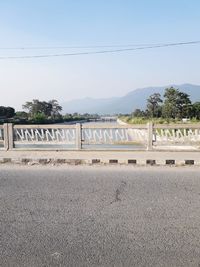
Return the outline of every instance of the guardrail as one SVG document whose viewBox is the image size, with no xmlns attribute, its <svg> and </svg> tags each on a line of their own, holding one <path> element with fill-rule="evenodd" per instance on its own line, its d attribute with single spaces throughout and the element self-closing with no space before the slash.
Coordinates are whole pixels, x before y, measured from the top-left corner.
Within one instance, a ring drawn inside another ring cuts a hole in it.
<svg viewBox="0 0 200 267">
<path fill-rule="evenodd" d="M 177 124 L 169 125 L 158 124 L 154 125 L 150 122 L 145 125 L 114 125 L 108 124 L 94 125 L 90 124 L 62 125 L 14 125 L 10 123 L 2 125 L 0 125 L 0 144 L 2 149 L 9 150 L 17 149 L 30 150 L 43 150 L 47 149 L 58 150 L 74 150 L 89 149 L 94 150 L 98 149 L 105 150 L 114 150 L 118 149 L 127 150 L 152 150 L 161 149 L 166 146 L 170 149 L 179 146 L 192 146 L 196 149 L 200 149 L 200 124 Z"/>
</svg>

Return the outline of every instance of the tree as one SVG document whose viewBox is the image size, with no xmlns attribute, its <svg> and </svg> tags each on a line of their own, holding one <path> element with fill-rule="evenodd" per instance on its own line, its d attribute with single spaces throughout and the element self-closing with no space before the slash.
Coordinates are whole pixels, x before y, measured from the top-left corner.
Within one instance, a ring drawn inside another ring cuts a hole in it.
<svg viewBox="0 0 200 267">
<path fill-rule="evenodd" d="M 172 87 L 165 89 L 164 98 L 164 102 L 162 110 L 162 113 L 163 117 L 170 118 L 175 118 L 177 115 L 178 111 L 177 104 L 178 90 Z"/>
<path fill-rule="evenodd" d="M 15 109 L 11 107 L 8 107 L 0 106 L 0 117 L 6 118 L 10 118 L 14 117 L 15 113 Z"/>
<path fill-rule="evenodd" d="M 35 99 L 34 98 L 32 102 L 30 101 L 26 102 L 22 107 L 23 109 L 28 111 L 29 115 L 32 117 L 35 115 L 33 114 L 42 113 L 44 108 L 42 102 L 38 101 L 40 100 Z"/>
<path fill-rule="evenodd" d="M 162 116 L 168 118 L 177 118 L 181 119 L 185 117 L 190 117 L 191 113 L 191 101 L 188 94 L 179 91 L 179 89 L 176 89 L 172 87 L 165 89 L 164 98 L 164 104 L 162 110 Z"/>
<path fill-rule="evenodd" d="M 183 119 L 181 118 L 191 117 L 191 112 L 192 108 L 191 101 L 188 94 L 182 92 L 178 92 L 177 103 L 178 114 L 177 115 L 178 118 Z"/>
<path fill-rule="evenodd" d="M 35 123 L 45 123 L 46 119 L 46 117 L 44 113 L 36 113 L 35 115 L 34 113 L 33 120 Z"/>
<path fill-rule="evenodd" d="M 192 106 L 192 116 L 199 120 L 200 118 L 200 102 L 195 102 Z"/>
<path fill-rule="evenodd" d="M 146 115 L 145 111 L 144 111 L 140 109 L 135 109 L 132 114 L 133 117 L 145 117 Z"/>
<path fill-rule="evenodd" d="M 160 103 L 162 103 L 163 102 L 161 98 L 161 95 L 159 93 L 155 93 L 151 95 L 150 95 L 148 99 L 147 100 L 147 112 L 149 113 L 150 117 L 159 117 L 161 114 L 161 108 Z"/>
<path fill-rule="evenodd" d="M 59 113 L 62 109 L 63 108 L 59 105 L 57 100 L 51 100 L 48 102 L 44 101 L 40 101 L 37 99 L 35 99 L 31 102 L 26 102 L 23 106 L 22 105 L 23 109 L 27 110 L 30 115 L 31 119 L 32 118 L 37 114 L 41 113 L 48 118 L 49 117 L 55 118 L 55 117 L 60 115 L 60 113 Z"/>
<path fill-rule="evenodd" d="M 59 105 L 58 101 L 53 99 L 54 100 L 51 100 L 48 102 L 51 106 L 51 116 L 54 118 L 58 116 L 60 116 L 60 112 L 62 111 L 62 107 Z"/>
<path fill-rule="evenodd" d="M 22 119 L 28 119 L 28 113 L 27 113 L 23 111 L 17 111 L 15 115 L 15 118 Z"/>
</svg>

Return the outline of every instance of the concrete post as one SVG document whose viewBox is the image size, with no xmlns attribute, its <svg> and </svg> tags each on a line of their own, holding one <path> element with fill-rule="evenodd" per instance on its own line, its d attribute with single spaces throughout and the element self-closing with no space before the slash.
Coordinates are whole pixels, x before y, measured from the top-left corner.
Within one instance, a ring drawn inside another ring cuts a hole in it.
<svg viewBox="0 0 200 267">
<path fill-rule="evenodd" d="M 77 123 L 76 126 L 76 150 L 81 150 L 82 148 L 82 128 L 80 123 Z"/>
<path fill-rule="evenodd" d="M 8 138 L 9 150 L 12 150 L 14 146 L 14 139 L 13 124 L 12 123 L 8 123 Z"/>
<path fill-rule="evenodd" d="M 147 150 L 152 150 L 153 148 L 153 124 L 154 123 L 150 122 L 148 123 L 147 124 Z"/>
<path fill-rule="evenodd" d="M 9 144 L 8 129 L 8 125 L 9 124 L 5 123 L 3 125 L 4 141 L 4 149 L 7 150 L 9 149 Z"/>
</svg>

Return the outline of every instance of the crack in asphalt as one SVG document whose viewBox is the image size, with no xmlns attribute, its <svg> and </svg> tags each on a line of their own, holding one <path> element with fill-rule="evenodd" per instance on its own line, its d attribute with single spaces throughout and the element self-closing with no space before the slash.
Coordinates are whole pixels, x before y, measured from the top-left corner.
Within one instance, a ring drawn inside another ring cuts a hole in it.
<svg viewBox="0 0 200 267">
<path fill-rule="evenodd" d="M 121 181 L 120 185 L 118 187 L 115 192 L 115 197 L 113 201 L 111 201 L 111 204 L 113 204 L 113 203 L 121 201 L 120 195 L 122 194 L 127 184 L 125 181 Z"/>
</svg>

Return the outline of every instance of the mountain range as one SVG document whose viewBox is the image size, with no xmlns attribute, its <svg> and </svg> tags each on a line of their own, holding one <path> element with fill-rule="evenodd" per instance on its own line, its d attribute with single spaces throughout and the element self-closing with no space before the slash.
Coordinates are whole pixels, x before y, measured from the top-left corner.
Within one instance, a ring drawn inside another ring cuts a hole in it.
<svg viewBox="0 0 200 267">
<path fill-rule="evenodd" d="M 179 90 L 188 94 L 192 102 L 200 101 L 200 85 L 186 84 L 180 85 L 171 85 L 159 87 L 148 87 L 144 88 L 136 89 L 121 97 L 115 97 L 98 99 L 92 98 L 86 97 L 88 98 L 77 99 L 62 103 L 63 111 L 65 113 L 72 113 L 76 112 L 81 113 L 88 113 L 93 114 L 97 113 L 102 115 L 107 114 L 117 114 L 121 113 L 124 114 L 129 113 L 133 111 L 137 108 L 144 109 L 146 105 L 146 101 L 149 96 L 154 93 L 159 93 L 163 96 L 165 89 L 172 86 L 179 89 Z"/>
</svg>

